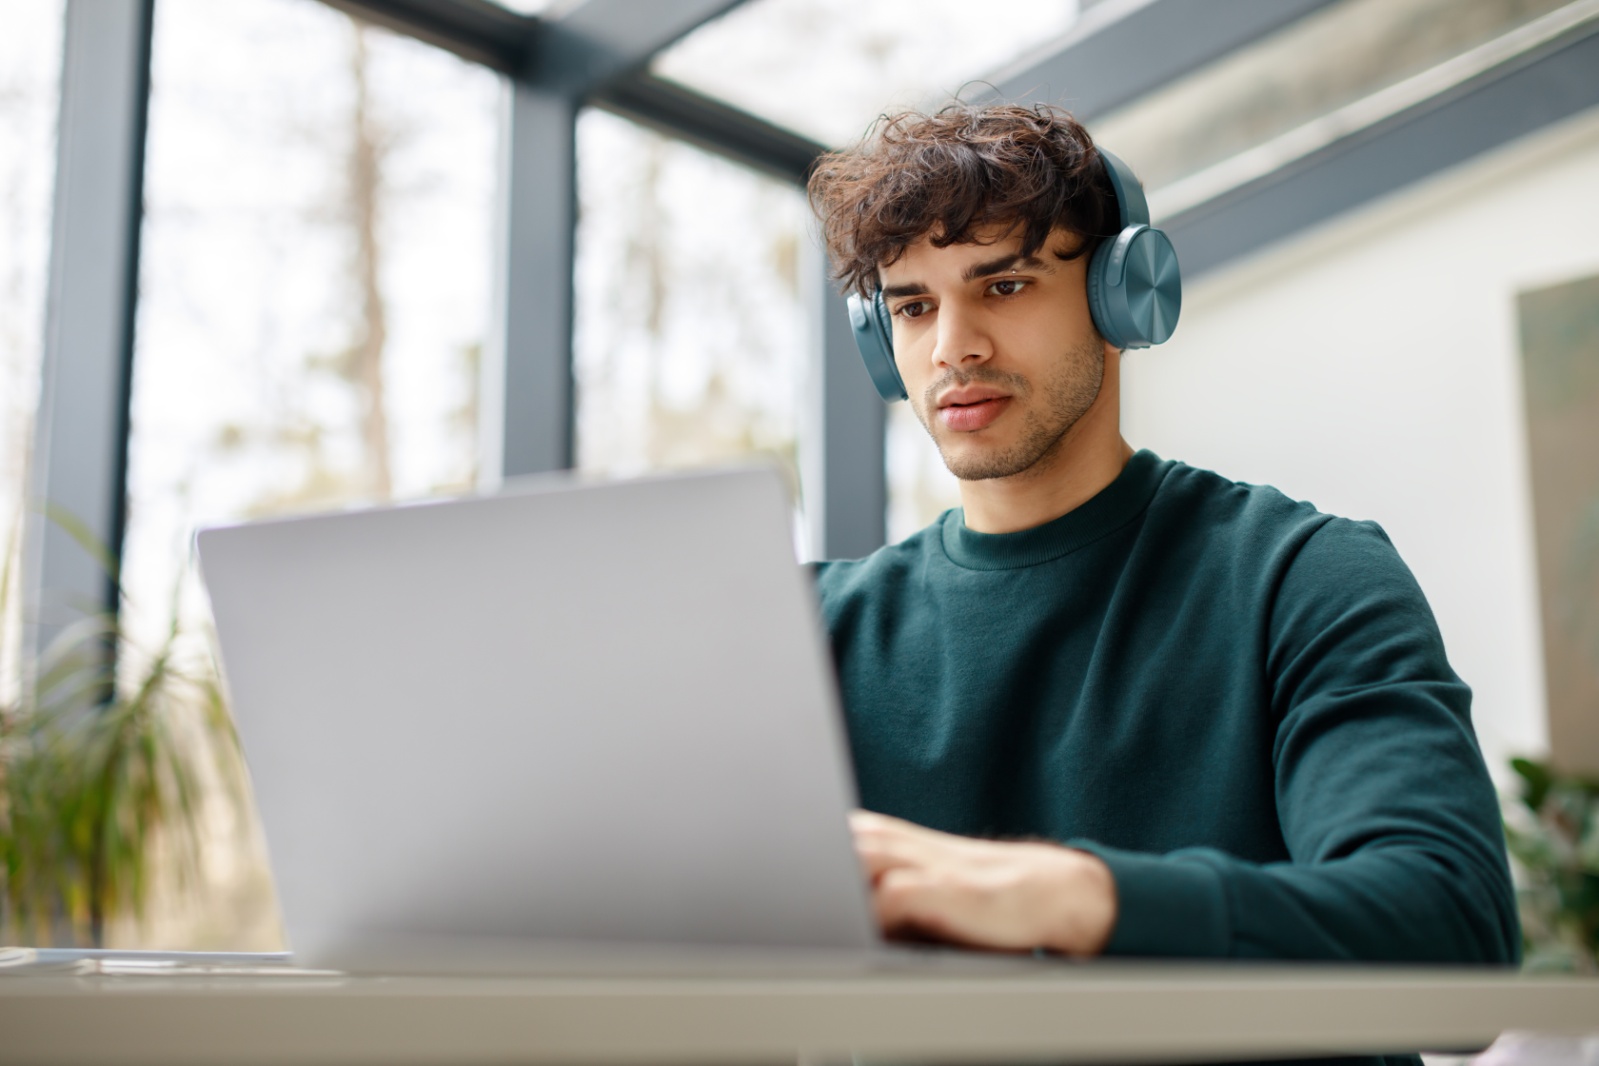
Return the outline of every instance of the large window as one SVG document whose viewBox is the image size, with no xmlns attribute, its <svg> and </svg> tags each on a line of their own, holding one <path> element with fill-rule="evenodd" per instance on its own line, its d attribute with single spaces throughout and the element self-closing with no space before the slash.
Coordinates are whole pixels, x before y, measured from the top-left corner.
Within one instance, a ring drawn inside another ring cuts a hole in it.
<svg viewBox="0 0 1599 1066">
<path fill-rule="evenodd" d="M 195 524 L 463 489 L 475 480 L 477 364 L 488 316 L 499 79 L 424 45 L 358 24 L 314 0 L 167 0 L 158 6 L 146 188 L 147 205 L 134 381 L 126 573 L 137 626 L 160 625 Z"/>
<path fill-rule="evenodd" d="M 16 572 L 39 382 L 43 337 L 60 67 L 63 0 L 0 0 L 0 77 L 0 572 Z M 5 586 L 9 598 L 0 604 L 0 705 L 14 692 L 21 604 L 16 580 Z"/>
<path fill-rule="evenodd" d="M 137 321 L 124 571 L 126 627 L 136 647 L 149 651 L 162 639 L 174 611 L 194 630 L 194 653 L 203 653 L 204 602 L 185 570 L 196 525 L 467 489 L 476 479 L 477 371 L 491 306 L 492 236 L 502 86 L 498 77 L 419 42 L 360 24 L 317 0 L 161 0 L 155 29 L 140 300 Z M 233 867 L 236 882 L 206 896 L 223 908 L 233 887 L 247 912 L 170 916 L 145 931 L 151 942 L 258 946 L 273 935 L 270 909 L 248 909 L 260 895 L 248 861 Z M 124 671 L 141 669 L 138 651 L 124 658 Z"/>
<path fill-rule="evenodd" d="M 579 122 L 580 218 L 576 286 L 577 454 L 580 468 L 614 474 L 708 464 L 754 456 L 771 457 L 793 472 L 799 397 L 810 333 L 800 277 L 807 208 L 799 191 L 607 114 L 589 111 Z"/>
</svg>

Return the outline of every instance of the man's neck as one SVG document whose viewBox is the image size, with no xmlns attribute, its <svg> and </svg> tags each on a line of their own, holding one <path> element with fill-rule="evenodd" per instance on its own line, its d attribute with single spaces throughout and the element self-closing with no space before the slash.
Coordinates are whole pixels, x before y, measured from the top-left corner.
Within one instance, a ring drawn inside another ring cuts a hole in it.
<svg viewBox="0 0 1599 1066">
<path fill-rule="evenodd" d="M 1117 478 L 1134 452 L 1120 434 L 1117 407 L 1096 405 L 1068 433 L 1055 452 L 1030 469 L 1012 477 L 959 483 L 966 527 L 978 533 L 1008 533 L 1033 528 L 1064 515 L 1090 500 Z"/>
</svg>

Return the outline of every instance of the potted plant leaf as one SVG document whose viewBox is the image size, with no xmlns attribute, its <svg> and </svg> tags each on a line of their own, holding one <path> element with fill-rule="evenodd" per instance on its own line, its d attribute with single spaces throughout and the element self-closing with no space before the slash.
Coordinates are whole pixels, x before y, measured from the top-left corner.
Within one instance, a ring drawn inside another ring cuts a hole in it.
<svg viewBox="0 0 1599 1066">
<path fill-rule="evenodd" d="M 17 679 L 14 694 L 0 702 L 0 944 L 102 946 L 111 923 L 143 918 L 159 873 L 182 887 L 198 868 L 201 800 L 207 789 L 223 788 L 236 798 L 244 787 L 232 724 L 210 666 L 188 667 L 179 660 L 180 630 L 174 597 L 172 622 L 160 646 L 144 653 L 133 647 L 114 612 L 90 615 L 67 627 L 36 657 L 19 647 L 0 647 L 0 675 Z M 0 571 L 0 609 L 12 605 L 15 551 L 8 551 Z M 97 557 L 106 558 L 68 518 L 51 516 Z"/>
</svg>

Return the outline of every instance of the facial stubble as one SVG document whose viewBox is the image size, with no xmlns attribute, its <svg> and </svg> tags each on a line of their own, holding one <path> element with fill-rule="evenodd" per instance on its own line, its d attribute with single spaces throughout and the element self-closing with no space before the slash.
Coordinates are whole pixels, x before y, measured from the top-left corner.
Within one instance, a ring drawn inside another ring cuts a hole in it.
<svg viewBox="0 0 1599 1066">
<path fill-rule="evenodd" d="M 1093 333 L 1065 352 L 1054 365 L 1054 373 L 1037 385 L 1021 374 L 980 366 L 966 372 L 951 372 L 928 387 L 915 411 L 937 446 L 947 467 L 958 479 L 972 481 L 1011 477 L 1031 470 L 1057 453 L 1071 430 L 1097 400 L 1104 380 L 1104 342 Z M 1018 440 L 1005 450 L 993 454 L 974 448 L 964 454 L 948 445 L 961 434 L 935 430 L 936 395 L 952 386 L 965 386 L 978 383 L 1003 389 L 1023 405 L 1025 420 Z M 1037 403 L 1029 403 L 1037 392 Z"/>
</svg>

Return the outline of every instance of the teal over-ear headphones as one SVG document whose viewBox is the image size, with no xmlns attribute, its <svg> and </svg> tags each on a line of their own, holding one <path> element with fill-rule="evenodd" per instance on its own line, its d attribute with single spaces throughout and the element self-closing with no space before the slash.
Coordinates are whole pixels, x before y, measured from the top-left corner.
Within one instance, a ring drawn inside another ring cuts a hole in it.
<svg viewBox="0 0 1599 1066">
<path fill-rule="evenodd" d="M 1118 349 L 1142 348 L 1165 342 L 1172 335 L 1180 313 L 1181 285 L 1176 253 L 1164 232 L 1149 225 L 1148 205 L 1141 187 L 1127 165 L 1103 148 L 1098 149 L 1117 200 L 1120 231 L 1115 237 L 1102 240 L 1091 256 L 1087 271 L 1087 292 L 1092 321 L 1102 337 Z M 894 361 L 891 319 L 880 291 L 867 299 L 852 293 L 847 300 L 851 327 L 869 374 L 880 395 L 887 401 L 907 399 L 907 393 Z"/>
</svg>

